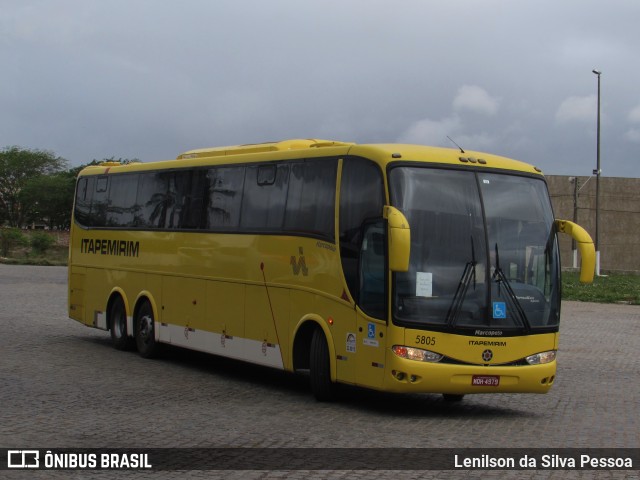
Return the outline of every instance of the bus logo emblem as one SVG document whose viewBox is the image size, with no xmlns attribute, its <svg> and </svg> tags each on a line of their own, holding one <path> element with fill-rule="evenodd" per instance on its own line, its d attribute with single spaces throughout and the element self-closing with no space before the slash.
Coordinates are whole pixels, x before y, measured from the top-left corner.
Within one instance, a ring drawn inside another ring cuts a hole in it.
<svg viewBox="0 0 640 480">
<path fill-rule="evenodd" d="M 493 357 L 493 352 L 489 349 L 485 349 L 482 354 L 482 358 L 485 362 L 489 362 Z"/>
<path fill-rule="evenodd" d="M 290 260 L 290 264 L 292 267 L 293 274 L 297 276 L 302 272 L 303 276 L 308 276 L 308 267 L 306 266 L 306 262 L 303 251 L 303 247 L 299 247 L 299 259 L 292 255 Z"/>
</svg>

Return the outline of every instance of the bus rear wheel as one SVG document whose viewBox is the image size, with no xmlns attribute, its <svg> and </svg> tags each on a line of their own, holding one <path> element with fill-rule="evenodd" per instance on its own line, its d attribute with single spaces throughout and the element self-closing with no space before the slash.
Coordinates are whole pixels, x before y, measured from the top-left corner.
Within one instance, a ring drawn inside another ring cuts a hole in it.
<svg viewBox="0 0 640 480">
<path fill-rule="evenodd" d="M 135 324 L 136 334 L 135 336 L 136 344 L 139 354 L 144 358 L 155 358 L 159 353 L 160 345 L 155 339 L 155 323 L 152 306 L 146 301 L 140 306 L 137 314 Z"/>
<path fill-rule="evenodd" d="M 126 311 L 123 299 L 119 296 L 116 296 L 110 306 L 108 315 L 109 319 L 109 324 L 111 335 L 112 345 L 119 350 L 128 350 L 133 346 L 133 342 L 127 331 L 127 322 Z"/>
<path fill-rule="evenodd" d="M 310 352 L 310 382 L 312 391 L 315 397 L 319 401 L 330 401 L 334 399 L 336 387 L 331 380 L 330 367 L 330 359 L 328 345 L 324 333 L 320 328 L 316 328 L 312 336 Z"/>
</svg>

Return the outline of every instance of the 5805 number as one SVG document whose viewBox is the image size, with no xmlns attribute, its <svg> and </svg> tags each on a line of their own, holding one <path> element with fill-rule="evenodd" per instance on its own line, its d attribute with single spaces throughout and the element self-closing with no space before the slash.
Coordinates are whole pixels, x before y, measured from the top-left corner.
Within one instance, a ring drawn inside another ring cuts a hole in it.
<svg viewBox="0 0 640 480">
<path fill-rule="evenodd" d="M 435 346 L 436 344 L 436 337 L 431 336 L 417 335 L 416 338 L 416 344 L 420 345 Z"/>
</svg>

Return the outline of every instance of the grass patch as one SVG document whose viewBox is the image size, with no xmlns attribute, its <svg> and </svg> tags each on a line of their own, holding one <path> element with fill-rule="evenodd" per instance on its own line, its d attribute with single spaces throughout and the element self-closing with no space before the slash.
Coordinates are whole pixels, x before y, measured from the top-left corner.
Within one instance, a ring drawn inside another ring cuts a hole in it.
<svg viewBox="0 0 640 480">
<path fill-rule="evenodd" d="M 53 246 L 45 254 L 37 254 L 33 252 L 23 251 L 16 252 L 7 258 L 0 258 L 0 263 L 15 265 L 30 265 L 53 266 L 66 266 L 68 263 L 68 247 L 60 246 Z"/>
<path fill-rule="evenodd" d="M 569 300 L 600 303 L 623 303 L 636 305 L 640 305 L 640 275 L 614 274 L 606 276 L 595 277 L 593 284 L 583 284 L 579 282 L 579 274 L 571 272 L 562 272 L 562 296 L 563 300 Z"/>
<path fill-rule="evenodd" d="M 66 266 L 68 262 L 68 232 L 37 231 L 33 231 L 13 229 L 19 233 L 19 239 L 13 242 L 8 249 L 7 256 L 4 258 L 0 252 L 0 263 L 15 265 L 33 265 L 56 266 Z M 1 233 L 5 233 L 10 229 L 3 229 Z"/>
</svg>

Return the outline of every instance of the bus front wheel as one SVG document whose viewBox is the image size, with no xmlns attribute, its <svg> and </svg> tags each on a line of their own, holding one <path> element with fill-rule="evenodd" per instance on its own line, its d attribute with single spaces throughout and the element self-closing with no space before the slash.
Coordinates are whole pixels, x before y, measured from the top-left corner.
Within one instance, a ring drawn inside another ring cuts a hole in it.
<svg viewBox="0 0 640 480">
<path fill-rule="evenodd" d="M 330 367 L 330 359 L 328 345 L 324 334 L 319 327 L 314 332 L 312 337 L 310 349 L 310 381 L 313 394 L 318 401 L 328 401 L 333 400 L 335 393 L 335 386 L 331 380 Z"/>
<path fill-rule="evenodd" d="M 140 355 L 144 358 L 152 358 L 158 356 L 160 345 L 155 339 L 155 324 L 153 312 L 151 306 L 148 302 L 144 302 L 139 309 L 136 318 L 136 334 L 135 336 L 137 348 Z"/>
</svg>

